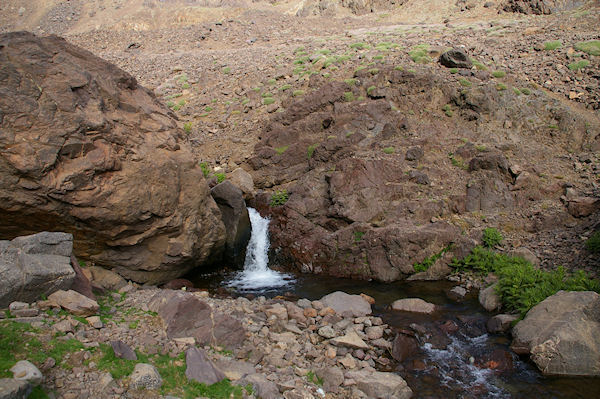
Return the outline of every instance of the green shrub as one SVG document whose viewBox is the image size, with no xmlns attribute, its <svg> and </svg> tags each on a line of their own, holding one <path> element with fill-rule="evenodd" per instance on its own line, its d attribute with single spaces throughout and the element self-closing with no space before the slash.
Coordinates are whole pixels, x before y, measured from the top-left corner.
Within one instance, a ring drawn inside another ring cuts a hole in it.
<svg viewBox="0 0 600 399">
<path fill-rule="evenodd" d="M 318 145 L 319 144 L 313 144 L 309 146 L 308 145 L 307 152 L 307 156 L 309 160 L 311 159 L 314 152 Z"/>
<path fill-rule="evenodd" d="M 396 66 L 395 65 L 394 70 L 402 71 L 405 69 L 401 66 Z"/>
<path fill-rule="evenodd" d="M 379 73 L 379 69 L 377 68 L 371 68 L 373 69 L 369 69 L 369 73 L 372 75 L 375 75 Z"/>
<path fill-rule="evenodd" d="M 568 65 L 568 68 L 575 71 L 586 67 L 591 63 L 587 60 L 581 60 L 577 62 L 574 62 Z"/>
<path fill-rule="evenodd" d="M 294 90 L 292 94 L 292 96 L 297 97 L 295 96 L 300 96 L 304 95 L 304 90 Z"/>
<path fill-rule="evenodd" d="M 273 207 L 284 205 L 288 200 L 289 199 L 289 195 L 286 189 L 284 189 L 280 191 L 275 191 L 275 192 L 271 197 L 270 202 L 270 206 Z"/>
<path fill-rule="evenodd" d="M 207 178 L 210 174 L 210 169 L 207 162 L 202 162 L 201 164 L 200 162 L 200 167 L 205 178 Z"/>
<path fill-rule="evenodd" d="M 496 78 L 502 78 L 506 76 L 506 73 L 507 72 L 498 70 L 499 71 L 496 71 L 492 72 L 492 76 Z"/>
<path fill-rule="evenodd" d="M 368 44 L 360 42 L 356 43 L 354 43 L 349 45 L 350 48 L 359 50 L 366 49 L 370 47 Z"/>
<path fill-rule="evenodd" d="M 429 44 L 422 44 L 413 47 L 409 52 L 409 56 L 413 61 L 417 63 L 424 64 L 431 62 L 431 58 L 428 56 Z"/>
<path fill-rule="evenodd" d="M 485 247 L 492 248 L 498 245 L 502 242 L 503 238 L 502 234 L 496 229 L 494 228 L 486 228 L 483 232 L 482 237 L 482 241 Z"/>
<path fill-rule="evenodd" d="M 367 94 L 370 95 L 376 88 L 376 86 L 371 86 L 367 88 Z"/>
<path fill-rule="evenodd" d="M 357 242 L 363 241 L 362 240 L 365 234 L 365 232 L 361 231 L 358 231 L 354 232 L 354 241 Z"/>
<path fill-rule="evenodd" d="M 223 73 L 225 74 L 229 74 L 231 71 L 230 67 L 224 67 L 222 70 Z"/>
<path fill-rule="evenodd" d="M 453 116 L 453 112 L 452 112 L 450 104 L 447 104 L 443 106 L 442 109 L 444 111 L 445 115 L 449 117 Z"/>
<path fill-rule="evenodd" d="M 185 123 L 183 128 L 186 133 L 191 133 L 192 129 L 192 122 L 187 122 Z"/>
<path fill-rule="evenodd" d="M 269 79 L 267 82 L 267 84 L 271 85 L 276 83 L 276 79 Z"/>
<path fill-rule="evenodd" d="M 346 102 L 351 102 L 355 100 L 355 97 L 353 93 L 351 92 L 344 92 L 344 98 Z"/>
<path fill-rule="evenodd" d="M 386 154 L 393 154 L 395 151 L 394 147 L 387 147 L 383 149 L 383 152 Z"/>
<path fill-rule="evenodd" d="M 263 104 L 265 105 L 269 105 L 275 103 L 275 99 L 274 99 L 271 97 L 267 97 L 263 99 Z"/>
<path fill-rule="evenodd" d="M 472 86 L 472 83 L 468 80 L 464 78 L 461 78 L 459 81 L 460 84 L 465 87 L 469 87 Z"/>
<path fill-rule="evenodd" d="M 497 90 L 499 91 L 503 91 L 507 90 L 507 86 L 506 85 L 502 83 L 498 83 L 496 87 Z"/>
<path fill-rule="evenodd" d="M 513 89 L 514 94 L 518 96 L 521 94 L 521 90 L 515 87 Z"/>
<path fill-rule="evenodd" d="M 575 47 L 578 51 L 582 51 L 588 54 L 595 56 L 600 56 L 600 40 L 592 40 L 588 41 L 575 43 Z"/>
<path fill-rule="evenodd" d="M 478 70 L 487 70 L 487 66 L 481 62 L 475 59 L 471 59 L 471 60 L 473 64 L 476 68 Z"/>
<path fill-rule="evenodd" d="M 556 40 L 552 41 L 549 41 L 544 43 L 544 49 L 548 51 L 555 50 L 561 47 L 562 45 L 562 43 L 560 41 Z"/>
<path fill-rule="evenodd" d="M 521 88 L 521 93 L 525 95 L 527 95 L 531 94 L 531 93 L 530 89 L 526 88 Z"/>
<path fill-rule="evenodd" d="M 348 86 L 352 86 L 351 87 L 356 85 L 357 81 L 356 79 L 352 78 L 350 79 L 345 79 L 344 81 Z"/>
<path fill-rule="evenodd" d="M 226 177 L 225 173 L 216 173 L 215 176 L 217 180 L 217 183 L 222 183 L 226 178 Z"/>
<path fill-rule="evenodd" d="M 292 86 L 290 84 L 286 84 L 279 88 L 280 91 L 284 91 L 290 89 Z"/>
<path fill-rule="evenodd" d="M 452 74 L 457 74 L 458 72 L 458 68 L 450 68 L 449 72 Z"/>
<path fill-rule="evenodd" d="M 593 253 L 599 253 L 600 251 L 600 231 L 598 231 L 594 233 L 586 240 L 585 245 L 588 250 Z"/>
<path fill-rule="evenodd" d="M 520 312 L 522 317 L 532 307 L 560 290 L 577 291 L 591 291 L 600 292 L 600 282 L 589 278 L 582 270 L 569 275 L 562 266 L 553 271 L 544 271 L 534 268 L 532 264 L 520 257 L 511 257 L 477 245 L 473 250 L 471 254 L 459 261 L 454 259 L 450 266 L 460 271 L 472 271 L 484 275 L 491 272 L 495 273 L 499 278 L 498 285 L 496 290 L 502 301 L 504 307 L 508 312 L 516 311 Z"/>
<path fill-rule="evenodd" d="M 289 147 L 289 145 L 284 145 L 286 146 L 276 147 L 275 149 L 276 153 L 280 155 L 284 153 Z"/>
<path fill-rule="evenodd" d="M 432 255 L 426 258 L 421 262 L 417 262 L 413 264 L 413 269 L 414 267 L 415 272 L 422 272 L 426 271 L 439 259 L 448 251 L 452 248 L 452 245 L 448 245 L 448 246 L 444 248 L 439 252 Z"/>
</svg>

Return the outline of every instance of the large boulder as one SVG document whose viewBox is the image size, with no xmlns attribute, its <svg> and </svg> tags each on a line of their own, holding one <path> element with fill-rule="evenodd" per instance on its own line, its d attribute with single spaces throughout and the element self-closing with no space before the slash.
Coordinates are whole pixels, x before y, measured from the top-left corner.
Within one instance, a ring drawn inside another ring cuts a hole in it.
<svg viewBox="0 0 600 399">
<path fill-rule="evenodd" d="M 73 233 L 76 255 L 118 272 L 131 280 L 154 283 L 168 281 L 207 261 L 215 250 L 223 249 L 225 231 L 218 208 L 210 195 L 201 170 L 185 143 L 185 134 L 177 127 L 174 115 L 130 75 L 102 59 L 55 36 L 37 37 L 31 33 L 19 32 L 0 36 L 0 170 L 0 236 L 9 238 L 27 233 L 45 230 L 59 230 Z"/>
<path fill-rule="evenodd" d="M 464 50 L 460 49 L 452 49 L 445 52 L 440 56 L 439 61 L 441 64 L 449 68 L 472 68 L 473 64 L 470 58 Z"/>
<path fill-rule="evenodd" d="M 224 259 L 236 266 L 241 267 L 244 263 L 247 245 L 250 239 L 251 233 L 251 225 L 248 211 L 243 196 L 242 190 L 226 180 L 211 189 L 211 195 L 216 202 L 221 212 L 223 222 L 226 229 L 226 241 Z"/>
<path fill-rule="evenodd" d="M 49 295 L 58 290 L 69 289 L 74 282 L 76 273 L 71 266 L 71 256 L 73 245 L 73 238 L 71 234 L 42 232 L 34 235 L 18 237 L 10 241 L 0 241 L 0 307 L 7 307 L 12 301 L 21 301 L 29 303 L 39 299 L 41 295 Z"/>
<path fill-rule="evenodd" d="M 162 319 L 169 339 L 193 337 L 201 345 L 223 346 L 230 349 L 234 349 L 240 346 L 246 338 L 244 327 L 239 320 L 229 315 L 215 311 L 205 302 L 199 299 L 195 294 L 181 291 L 163 290 L 151 298 L 148 305 L 149 309 L 158 313 Z"/>
<path fill-rule="evenodd" d="M 511 347 L 517 354 L 529 354 L 539 369 L 545 374 L 556 375 L 600 376 L 600 336 L 598 332 L 600 328 L 600 295 L 592 291 L 578 292 L 559 291 L 534 307 L 527 313 L 526 317 L 513 328 L 512 333 L 514 338 Z"/>
<path fill-rule="evenodd" d="M 337 313 L 342 316 L 359 317 L 365 316 L 372 313 L 371 306 L 366 299 L 359 295 L 352 295 L 339 291 L 323 296 L 320 301 L 327 307 L 332 308 Z"/>
</svg>

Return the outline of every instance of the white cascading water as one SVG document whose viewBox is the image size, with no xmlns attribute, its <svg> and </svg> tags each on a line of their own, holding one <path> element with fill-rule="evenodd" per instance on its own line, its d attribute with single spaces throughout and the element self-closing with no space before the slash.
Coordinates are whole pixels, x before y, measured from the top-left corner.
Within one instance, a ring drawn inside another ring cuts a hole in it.
<svg viewBox="0 0 600 399">
<path fill-rule="evenodd" d="M 270 244 L 268 230 L 270 219 L 261 217 L 259 213 L 253 208 L 248 208 L 252 231 L 250 240 L 247 247 L 245 262 L 243 271 L 239 272 L 226 286 L 234 288 L 242 291 L 263 290 L 271 288 L 279 288 L 287 285 L 293 283 L 293 276 L 275 271 L 268 268 L 268 253 Z"/>
</svg>

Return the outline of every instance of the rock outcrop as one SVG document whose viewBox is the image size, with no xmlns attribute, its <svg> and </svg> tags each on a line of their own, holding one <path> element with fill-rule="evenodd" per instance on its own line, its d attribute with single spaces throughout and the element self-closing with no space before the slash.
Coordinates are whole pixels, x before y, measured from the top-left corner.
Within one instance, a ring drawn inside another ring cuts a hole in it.
<svg viewBox="0 0 600 399">
<path fill-rule="evenodd" d="M 597 332 L 600 328 L 600 295 L 592 291 L 578 292 L 559 291 L 534 307 L 527 313 L 526 317 L 513 328 L 512 333 L 514 338 L 511 347 L 517 354 L 530 354 L 531 358 L 543 373 L 552 375 L 595 376 L 600 376 L 600 337 Z"/>
<path fill-rule="evenodd" d="M 140 86 L 132 76 L 113 65 L 55 36 L 37 37 L 30 33 L 21 32 L 0 35 L 0 202 L 0 237 L 8 238 L 44 230 L 58 230 L 73 233 L 76 256 L 93 260 L 96 264 L 114 269 L 127 278 L 140 282 L 163 282 L 181 275 L 208 260 L 215 250 L 222 249 L 226 235 L 219 210 L 211 197 L 200 168 L 186 145 L 183 132 L 178 129 L 173 114 L 155 98 L 152 92 Z"/>
<path fill-rule="evenodd" d="M 0 241 L 0 307 L 7 307 L 12 301 L 21 301 L 29 303 L 39 299 L 41 295 L 49 295 L 58 290 L 69 289 L 75 280 L 75 272 L 71 265 L 71 257 L 73 245 L 73 238 L 71 234 L 42 232 L 34 235 L 18 237 L 10 241 Z"/>
</svg>

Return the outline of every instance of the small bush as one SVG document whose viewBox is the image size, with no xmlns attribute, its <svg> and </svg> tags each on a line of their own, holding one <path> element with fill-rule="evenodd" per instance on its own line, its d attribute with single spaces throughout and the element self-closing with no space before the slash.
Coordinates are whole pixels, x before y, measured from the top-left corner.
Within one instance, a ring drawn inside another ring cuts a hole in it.
<svg viewBox="0 0 600 399">
<path fill-rule="evenodd" d="M 346 102 L 351 102 L 355 100 L 355 97 L 353 93 L 351 92 L 345 92 L 344 94 L 344 98 Z"/>
<path fill-rule="evenodd" d="M 357 81 L 356 79 L 352 78 L 350 79 L 345 79 L 344 81 L 348 86 L 352 86 L 351 87 L 356 85 Z"/>
<path fill-rule="evenodd" d="M 586 240 L 585 245 L 588 250 L 593 253 L 600 253 L 600 231 L 598 231 L 594 233 Z"/>
<path fill-rule="evenodd" d="M 468 80 L 464 78 L 463 78 L 459 80 L 459 83 L 464 87 L 471 87 L 472 85 L 472 83 Z"/>
<path fill-rule="evenodd" d="M 487 66 L 481 62 L 477 60 L 473 59 L 471 59 L 473 64 L 476 68 L 478 70 L 487 70 Z"/>
<path fill-rule="evenodd" d="M 482 241 L 485 247 L 492 248 L 498 245 L 502 242 L 503 238 L 502 234 L 496 229 L 494 228 L 487 228 L 483 230 Z"/>
<path fill-rule="evenodd" d="M 450 68 L 449 72 L 452 74 L 457 74 L 458 72 L 458 68 Z"/>
<path fill-rule="evenodd" d="M 225 181 L 226 177 L 225 173 L 216 173 L 215 176 L 217 180 L 217 183 L 223 183 L 221 182 Z"/>
<path fill-rule="evenodd" d="M 580 60 L 580 61 L 569 64 L 568 67 L 571 70 L 576 71 L 580 69 L 582 69 L 588 66 L 591 63 L 587 60 Z"/>
<path fill-rule="evenodd" d="M 498 83 L 496 87 L 497 90 L 499 91 L 503 91 L 507 90 L 507 86 L 506 85 L 502 83 Z"/>
<path fill-rule="evenodd" d="M 367 94 L 370 95 L 376 88 L 376 86 L 371 86 L 367 88 Z"/>
<path fill-rule="evenodd" d="M 280 91 L 284 91 L 290 89 L 292 86 L 290 84 L 286 84 L 279 88 Z"/>
<path fill-rule="evenodd" d="M 396 66 L 395 65 L 394 70 L 403 71 L 404 71 L 404 68 L 401 66 Z"/>
<path fill-rule="evenodd" d="M 452 247 L 452 245 L 448 245 L 448 246 L 442 249 L 441 251 L 426 258 L 421 262 L 419 264 L 418 262 L 413 264 L 413 269 L 414 267 L 415 272 L 422 272 L 426 271 L 439 259 L 443 256 L 443 254 L 450 250 Z"/>
<path fill-rule="evenodd" d="M 199 164 L 202 171 L 204 177 L 207 178 L 210 174 L 210 168 L 207 162 L 203 162 Z"/>
<path fill-rule="evenodd" d="M 313 144 L 309 146 L 308 145 L 307 152 L 307 156 L 309 160 L 311 159 L 313 154 L 315 150 L 318 145 L 319 144 Z"/>
<path fill-rule="evenodd" d="M 496 78 L 502 78 L 506 76 L 506 72 L 504 71 L 499 70 L 497 71 L 492 72 L 492 76 Z"/>
<path fill-rule="evenodd" d="M 447 104 L 443 106 L 442 109 L 444 112 L 446 116 L 451 117 L 453 116 L 453 112 L 452 112 L 450 104 Z"/>
<path fill-rule="evenodd" d="M 383 149 L 383 152 L 386 154 L 393 154 L 395 151 L 394 147 L 387 147 Z"/>
<path fill-rule="evenodd" d="M 428 55 L 429 45 L 425 44 L 421 44 L 413 47 L 409 52 L 409 56 L 414 62 L 422 64 L 426 64 L 432 61 Z"/>
<path fill-rule="evenodd" d="M 527 95 L 531 94 L 531 93 L 530 89 L 526 88 L 521 88 L 521 93 L 525 95 Z"/>
<path fill-rule="evenodd" d="M 514 89 L 513 87 L 513 90 L 514 94 L 518 96 L 521 95 L 521 90 L 515 87 Z"/>
<path fill-rule="evenodd" d="M 280 155 L 284 153 L 289 147 L 289 145 L 284 145 L 286 146 L 283 146 L 275 148 L 275 151 Z"/>
<path fill-rule="evenodd" d="M 372 75 L 375 75 L 379 73 L 379 69 L 377 68 L 371 68 L 373 69 L 369 69 L 369 73 Z"/>
<path fill-rule="evenodd" d="M 269 105 L 274 103 L 275 101 L 276 100 L 271 97 L 267 97 L 263 99 L 263 104 L 265 105 Z"/>
<path fill-rule="evenodd" d="M 275 192 L 271 197 L 270 202 L 270 206 L 272 207 L 281 206 L 285 204 L 288 201 L 289 197 L 288 193 L 286 189 L 284 189 L 280 191 L 275 191 Z"/>
<path fill-rule="evenodd" d="M 582 51 L 588 54 L 595 56 L 600 56 L 600 40 L 592 40 L 588 41 L 575 43 L 575 47 L 578 51 Z"/>
<path fill-rule="evenodd" d="M 548 51 L 556 50 L 562 46 L 562 44 L 560 41 L 556 40 L 554 41 L 549 41 L 544 43 L 544 49 Z"/>
<path fill-rule="evenodd" d="M 186 122 L 183 128 L 186 133 L 190 134 L 192 130 L 192 122 Z"/>
<path fill-rule="evenodd" d="M 304 90 L 294 90 L 292 94 L 292 96 L 297 97 L 295 96 L 300 96 L 304 95 Z"/>
</svg>

